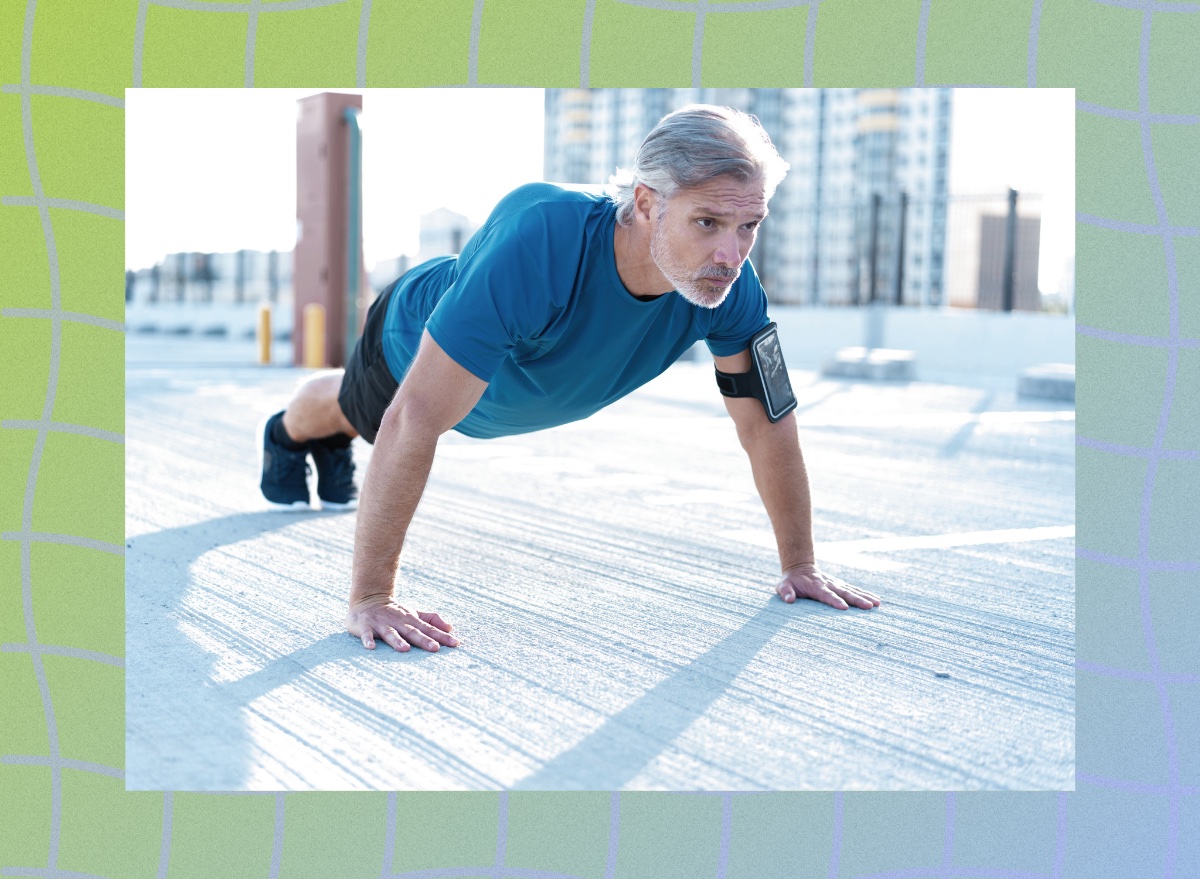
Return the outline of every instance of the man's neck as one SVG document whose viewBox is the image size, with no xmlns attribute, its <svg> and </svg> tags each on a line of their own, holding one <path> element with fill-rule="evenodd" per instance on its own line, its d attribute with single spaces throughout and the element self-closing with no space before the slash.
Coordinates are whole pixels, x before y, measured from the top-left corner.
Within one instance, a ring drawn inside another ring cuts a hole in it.
<svg viewBox="0 0 1200 879">
<path fill-rule="evenodd" d="M 637 299 L 654 298 L 671 291 L 673 287 L 661 273 L 650 255 L 650 235 L 635 225 L 624 226 L 617 222 L 614 233 L 614 249 L 618 274 L 626 289 Z"/>
</svg>

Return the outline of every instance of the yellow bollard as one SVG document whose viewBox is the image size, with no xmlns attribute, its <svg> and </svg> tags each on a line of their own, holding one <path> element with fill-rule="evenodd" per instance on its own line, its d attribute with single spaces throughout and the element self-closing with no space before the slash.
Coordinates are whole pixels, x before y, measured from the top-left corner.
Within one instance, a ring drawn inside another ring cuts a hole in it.
<svg viewBox="0 0 1200 879">
<path fill-rule="evenodd" d="M 316 303 L 305 305 L 303 313 L 304 333 L 304 366 L 308 368 L 322 368 L 326 365 L 325 350 L 325 310 L 323 306 Z"/>
<path fill-rule="evenodd" d="M 268 365 L 271 361 L 271 310 L 269 304 L 263 302 L 258 310 L 257 335 L 260 365 Z"/>
</svg>

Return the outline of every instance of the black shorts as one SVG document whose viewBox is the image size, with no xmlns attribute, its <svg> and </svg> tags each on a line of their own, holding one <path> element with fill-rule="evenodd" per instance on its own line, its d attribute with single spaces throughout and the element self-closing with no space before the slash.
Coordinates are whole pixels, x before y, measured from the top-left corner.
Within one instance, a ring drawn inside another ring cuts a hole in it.
<svg viewBox="0 0 1200 879">
<path fill-rule="evenodd" d="M 363 439 L 373 444 L 385 411 L 399 386 L 387 365 L 382 346 L 382 335 L 387 304 L 400 279 L 384 289 L 368 310 L 363 332 L 348 361 L 338 396 L 338 403 L 347 419 Z"/>
</svg>

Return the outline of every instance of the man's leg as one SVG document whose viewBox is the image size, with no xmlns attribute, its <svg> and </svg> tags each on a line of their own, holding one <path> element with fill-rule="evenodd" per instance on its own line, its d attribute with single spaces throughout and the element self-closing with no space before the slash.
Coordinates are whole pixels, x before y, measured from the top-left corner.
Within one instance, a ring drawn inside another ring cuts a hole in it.
<svg viewBox="0 0 1200 879">
<path fill-rule="evenodd" d="M 318 474 L 317 493 L 323 509 L 352 509 L 357 501 L 351 440 L 358 435 L 370 444 L 397 387 L 383 354 L 382 333 L 387 304 L 396 283 L 392 284 L 368 309 L 364 330 L 347 361 L 347 368 L 317 372 L 300 386 L 284 411 L 270 417 L 261 431 L 264 450 L 262 492 L 276 508 L 299 509 L 308 508 L 307 455 L 311 455 Z"/>
<path fill-rule="evenodd" d="M 298 511 L 310 509 L 307 456 L 311 455 L 318 474 L 317 492 L 322 509 L 350 509 L 356 506 L 357 492 L 353 479 L 354 467 L 350 445 L 357 432 L 345 416 L 338 400 L 344 373 L 343 369 L 316 373 L 300 386 L 285 410 L 268 418 L 260 427 L 263 452 L 261 489 L 265 498 L 276 509 Z"/>
<path fill-rule="evenodd" d="M 292 442 L 300 443 L 342 434 L 352 439 L 359 435 L 345 416 L 338 401 L 338 397 L 345 370 L 337 369 L 314 374 L 301 385 L 283 413 L 283 426 Z"/>
</svg>

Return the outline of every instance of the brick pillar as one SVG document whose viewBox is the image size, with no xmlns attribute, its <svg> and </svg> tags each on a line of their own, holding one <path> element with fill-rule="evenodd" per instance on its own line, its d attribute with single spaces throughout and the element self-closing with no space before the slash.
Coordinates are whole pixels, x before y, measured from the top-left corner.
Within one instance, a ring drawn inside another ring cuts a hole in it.
<svg viewBox="0 0 1200 879">
<path fill-rule="evenodd" d="M 293 333 L 293 363 L 304 363 L 303 313 L 305 306 L 315 303 L 323 306 L 326 313 L 326 362 L 331 366 L 343 366 L 349 353 L 345 350 L 348 270 L 347 256 L 348 216 L 349 132 L 342 113 L 347 107 L 362 108 L 361 95 L 321 93 L 300 100 L 297 124 L 297 237 L 293 267 L 294 308 Z M 363 259 L 361 252 L 355 256 L 362 265 Z"/>
</svg>

